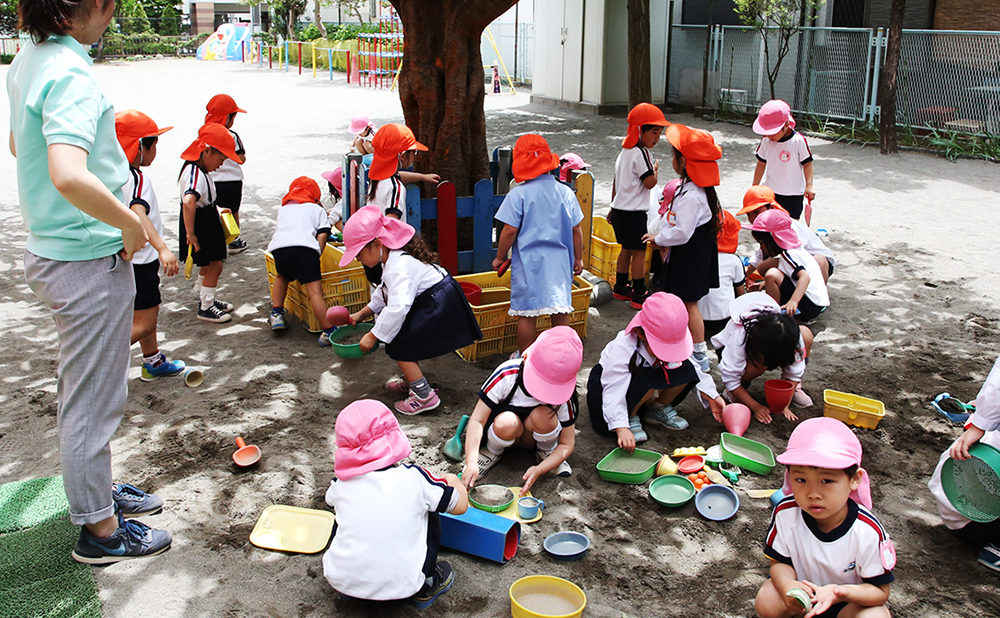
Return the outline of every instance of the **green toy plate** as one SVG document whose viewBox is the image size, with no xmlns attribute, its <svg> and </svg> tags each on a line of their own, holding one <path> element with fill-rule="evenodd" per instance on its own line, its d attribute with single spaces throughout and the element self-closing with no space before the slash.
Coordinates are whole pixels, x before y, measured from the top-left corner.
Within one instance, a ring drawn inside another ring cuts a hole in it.
<svg viewBox="0 0 1000 618">
<path fill-rule="evenodd" d="M 683 475 L 666 475 L 658 477 L 650 484 L 649 489 L 650 496 L 659 504 L 669 507 L 679 507 L 691 500 L 696 493 L 693 483 Z"/>
</svg>

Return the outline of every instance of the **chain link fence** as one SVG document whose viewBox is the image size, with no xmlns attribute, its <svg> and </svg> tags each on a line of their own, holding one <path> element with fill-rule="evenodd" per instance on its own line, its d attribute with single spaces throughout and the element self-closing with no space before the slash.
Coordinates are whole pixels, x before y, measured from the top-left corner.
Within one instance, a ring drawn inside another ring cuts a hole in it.
<svg viewBox="0 0 1000 618">
<path fill-rule="evenodd" d="M 903 30 L 898 72 L 897 121 L 901 125 L 1000 135 L 1000 32 L 972 32 L 921 30 Z M 877 122 L 876 92 L 880 72 L 884 63 L 887 35 L 883 29 L 805 28 L 791 37 L 788 51 L 775 78 L 774 97 L 786 100 L 797 113 L 864 122 Z M 671 31 L 669 102 L 752 113 L 772 97 L 766 68 L 775 64 L 778 41 L 777 32 L 768 33 L 769 63 L 760 34 L 751 28 L 732 26 L 674 26 Z M 704 79 L 707 58 L 708 80 Z"/>
</svg>

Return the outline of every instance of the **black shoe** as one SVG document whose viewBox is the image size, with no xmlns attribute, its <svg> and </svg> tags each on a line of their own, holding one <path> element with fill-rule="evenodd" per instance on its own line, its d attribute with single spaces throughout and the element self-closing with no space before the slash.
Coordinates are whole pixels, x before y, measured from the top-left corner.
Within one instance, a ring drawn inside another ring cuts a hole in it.
<svg viewBox="0 0 1000 618">
<path fill-rule="evenodd" d="M 625 284 L 623 285 L 616 283 L 613 288 L 613 298 L 620 300 L 631 300 L 632 296 L 632 290 L 630 284 Z"/>
<path fill-rule="evenodd" d="M 640 290 L 634 290 L 631 297 L 630 306 L 633 309 L 641 309 L 644 302 L 651 294 L 647 289 L 642 289 Z"/>
<path fill-rule="evenodd" d="M 419 609 L 425 609 L 431 606 L 438 596 L 450 589 L 454 582 L 454 572 L 450 564 L 445 561 L 440 561 L 436 563 L 434 579 L 430 585 L 426 584 L 412 599 L 410 604 Z"/>
</svg>

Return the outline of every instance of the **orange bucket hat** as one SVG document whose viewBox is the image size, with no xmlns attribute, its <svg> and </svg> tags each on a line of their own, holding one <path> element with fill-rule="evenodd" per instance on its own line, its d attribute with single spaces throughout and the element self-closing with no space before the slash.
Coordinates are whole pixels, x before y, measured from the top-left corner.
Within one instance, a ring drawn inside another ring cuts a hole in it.
<svg viewBox="0 0 1000 618">
<path fill-rule="evenodd" d="M 369 171 L 369 180 L 383 180 L 389 178 L 397 171 L 398 155 L 411 150 L 427 151 L 428 147 L 417 141 L 412 131 L 403 124 L 388 124 L 379 129 L 372 141 L 374 152 L 373 159 Z"/>
<path fill-rule="evenodd" d="M 224 125 L 216 123 L 202 125 L 198 132 L 198 136 L 181 155 L 182 159 L 189 161 L 198 161 L 206 147 L 210 146 L 220 151 L 227 157 L 238 163 L 242 163 L 235 151 L 235 139 Z"/>
<path fill-rule="evenodd" d="M 516 181 L 520 183 L 530 180 L 559 167 L 560 163 L 559 157 L 551 152 L 546 140 L 538 134 L 525 134 L 518 138 L 513 149 L 512 171 Z"/>
<path fill-rule="evenodd" d="M 734 254 L 738 248 L 739 238 L 739 233 L 742 228 L 742 226 L 733 214 L 722 209 L 720 212 L 717 237 L 718 252 Z"/>
<path fill-rule="evenodd" d="M 719 186 L 720 182 L 720 176 L 717 162 L 722 156 L 722 149 L 715 142 L 711 134 L 703 130 L 695 129 L 679 124 L 672 124 L 667 128 L 665 135 L 670 144 L 684 156 L 687 176 L 699 187 Z"/>
<path fill-rule="evenodd" d="M 621 144 L 625 148 L 633 148 L 638 144 L 642 125 L 654 125 L 668 127 L 672 124 L 665 119 L 663 112 L 657 107 L 649 103 L 639 103 L 628 113 L 627 120 L 629 125 L 626 137 Z"/>
<path fill-rule="evenodd" d="M 125 110 L 115 114 L 115 126 L 117 138 L 124 151 L 129 162 L 135 159 L 139 152 L 141 138 L 158 136 L 174 128 L 171 126 L 159 128 L 149 116 L 135 110 Z"/>
<path fill-rule="evenodd" d="M 301 176 L 292 181 L 289 187 L 289 191 L 282 199 L 281 204 L 283 206 L 290 202 L 305 204 L 312 203 L 319 203 L 321 199 L 321 192 L 317 183 L 311 178 L 305 176 Z"/>
<path fill-rule="evenodd" d="M 214 123 L 224 124 L 229 115 L 235 113 L 246 113 L 246 110 L 239 108 L 231 96 L 224 94 L 218 94 L 211 98 L 206 107 L 207 112 L 205 119 L 205 124 Z"/>
<path fill-rule="evenodd" d="M 737 212 L 737 216 L 752 212 L 761 208 L 772 208 L 781 210 L 787 213 L 776 201 L 776 197 L 773 191 L 769 187 L 762 185 L 754 185 L 745 193 L 742 209 Z"/>
</svg>

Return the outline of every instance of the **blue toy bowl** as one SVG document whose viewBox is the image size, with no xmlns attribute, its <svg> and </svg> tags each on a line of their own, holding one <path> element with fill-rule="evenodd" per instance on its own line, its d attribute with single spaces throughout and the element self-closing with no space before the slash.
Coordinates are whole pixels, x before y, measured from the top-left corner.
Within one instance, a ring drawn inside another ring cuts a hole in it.
<svg viewBox="0 0 1000 618">
<path fill-rule="evenodd" d="M 739 507 L 739 497 L 732 488 L 718 484 L 712 484 L 703 487 L 695 497 L 695 506 L 699 513 L 707 519 L 715 521 L 724 521 L 735 515 Z"/>
<path fill-rule="evenodd" d="M 581 533 L 575 532 L 558 532 L 547 537 L 543 544 L 544 549 L 555 558 L 562 561 L 570 561 L 577 560 L 583 557 L 589 549 L 591 544 L 589 538 Z"/>
</svg>

